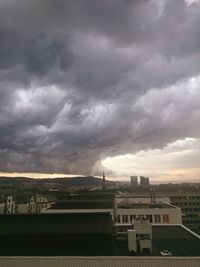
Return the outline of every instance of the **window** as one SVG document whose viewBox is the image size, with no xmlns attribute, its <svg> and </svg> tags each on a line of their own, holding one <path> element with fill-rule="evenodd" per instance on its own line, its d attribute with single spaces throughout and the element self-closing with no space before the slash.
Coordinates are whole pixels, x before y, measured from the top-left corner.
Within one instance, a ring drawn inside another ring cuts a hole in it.
<svg viewBox="0 0 200 267">
<path fill-rule="evenodd" d="M 120 215 L 117 215 L 117 222 L 120 223 L 121 222 L 120 217 Z"/>
<path fill-rule="evenodd" d="M 155 215 L 154 217 L 155 223 L 160 223 L 161 222 L 161 218 L 160 215 Z"/>
<path fill-rule="evenodd" d="M 152 237 L 148 234 L 139 234 L 138 236 L 140 240 L 150 240 L 151 238 Z"/>
<path fill-rule="evenodd" d="M 163 217 L 163 223 L 169 223 L 169 215 L 164 214 Z"/>
<path fill-rule="evenodd" d="M 128 215 L 123 215 L 122 220 L 123 218 L 123 223 L 128 223 Z"/>
<path fill-rule="evenodd" d="M 160 220 L 160 215 L 154 215 L 154 219 L 155 223 L 160 223 L 161 219 Z"/>
</svg>

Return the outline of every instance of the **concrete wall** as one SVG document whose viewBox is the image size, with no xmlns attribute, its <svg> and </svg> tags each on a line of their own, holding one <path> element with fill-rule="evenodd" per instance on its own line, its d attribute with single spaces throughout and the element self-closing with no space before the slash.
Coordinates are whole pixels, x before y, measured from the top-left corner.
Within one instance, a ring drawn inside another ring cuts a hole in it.
<svg viewBox="0 0 200 267">
<path fill-rule="evenodd" d="M 0 267 L 105 267 L 134 267 L 132 266 L 139 267 L 200 267 L 200 257 L 0 257 Z"/>
</svg>

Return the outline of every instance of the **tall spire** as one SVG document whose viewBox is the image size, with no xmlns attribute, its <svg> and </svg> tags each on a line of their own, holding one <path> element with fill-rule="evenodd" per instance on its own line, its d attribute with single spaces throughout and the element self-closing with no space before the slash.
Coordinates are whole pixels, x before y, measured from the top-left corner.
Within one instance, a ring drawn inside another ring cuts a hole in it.
<svg viewBox="0 0 200 267">
<path fill-rule="evenodd" d="M 105 173 L 103 169 L 103 178 L 102 185 L 102 189 L 105 190 L 106 186 Z"/>
</svg>

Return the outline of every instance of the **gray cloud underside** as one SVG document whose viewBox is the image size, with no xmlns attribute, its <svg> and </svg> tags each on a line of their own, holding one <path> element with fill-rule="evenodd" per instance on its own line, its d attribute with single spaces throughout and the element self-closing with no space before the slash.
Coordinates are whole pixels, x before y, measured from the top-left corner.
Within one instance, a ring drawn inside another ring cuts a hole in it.
<svg viewBox="0 0 200 267">
<path fill-rule="evenodd" d="M 199 137 L 200 105 L 200 78 L 190 78 L 200 76 L 200 3 L 195 3 L 189 6 L 182 0 L 153 1 L 79 0 L 74 1 L 40 0 L 1 0 L 0 6 L 0 169 L 6 171 L 75 172 L 88 174 L 97 169 L 102 158 L 125 153 L 134 153 L 142 149 L 163 147 L 167 143 L 183 137 Z"/>
</svg>

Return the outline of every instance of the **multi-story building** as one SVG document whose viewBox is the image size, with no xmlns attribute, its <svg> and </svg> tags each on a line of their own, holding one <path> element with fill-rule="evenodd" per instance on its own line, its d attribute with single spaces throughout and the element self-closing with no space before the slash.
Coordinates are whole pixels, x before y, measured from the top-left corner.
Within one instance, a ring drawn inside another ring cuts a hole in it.
<svg viewBox="0 0 200 267">
<path fill-rule="evenodd" d="M 66 198 L 64 202 L 58 202 L 48 207 L 41 210 L 41 213 L 49 214 L 68 213 L 99 213 L 106 212 L 111 214 L 113 222 L 113 224 L 118 223 L 124 224 L 131 223 L 133 219 L 148 219 L 150 223 L 157 224 L 181 224 L 182 222 L 181 209 L 174 206 L 169 203 L 169 198 L 162 196 L 157 196 L 155 199 L 154 196 L 141 196 L 128 194 L 124 195 L 117 195 L 114 199 L 113 197 L 106 199 L 106 195 L 102 193 L 100 199 L 89 196 L 89 194 L 87 198 L 79 196 L 75 196 Z"/>
<path fill-rule="evenodd" d="M 131 223 L 133 219 L 145 219 L 149 221 L 150 223 L 155 224 L 182 224 L 182 218 L 181 209 L 168 203 L 158 203 L 160 204 L 155 203 L 151 204 L 152 203 L 133 203 L 129 204 L 118 204 L 117 207 L 115 215 L 115 221 L 118 223 L 124 224 Z"/>
<path fill-rule="evenodd" d="M 149 185 L 149 178 L 147 177 L 140 176 L 140 185 L 143 186 Z"/>
<path fill-rule="evenodd" d="M 133 189 L 138 186 L 138 180 L 137 176 L 132 176 L 130 177 L 131 183 L 131 188 Z"/>
<path fill-rule="evenodd" d="M 130 223 L 134 219 L 143 218 L 148 219 L 152 223 L 181 223 L 181 209 L 174 206 L 170 204 L 170 201 L 168 197 L 160 195 L 156 196 L 154 192 L 150 195 L 139 195 L 127 193 L 118 193 L 115 197 L 115 221 L 118 223 Z"/>
<path fill-rule="evenodd" d="M 177 193 L 175 194 L 169 194 L 170 199 L 173 204 L 181 208 L 183 215 L 183 219 L 182 217 L 183 223 L 183 224 L 195 232 L 199 234 L 200 234 L 200 194 L 198 193 Z"/>
</svg>

